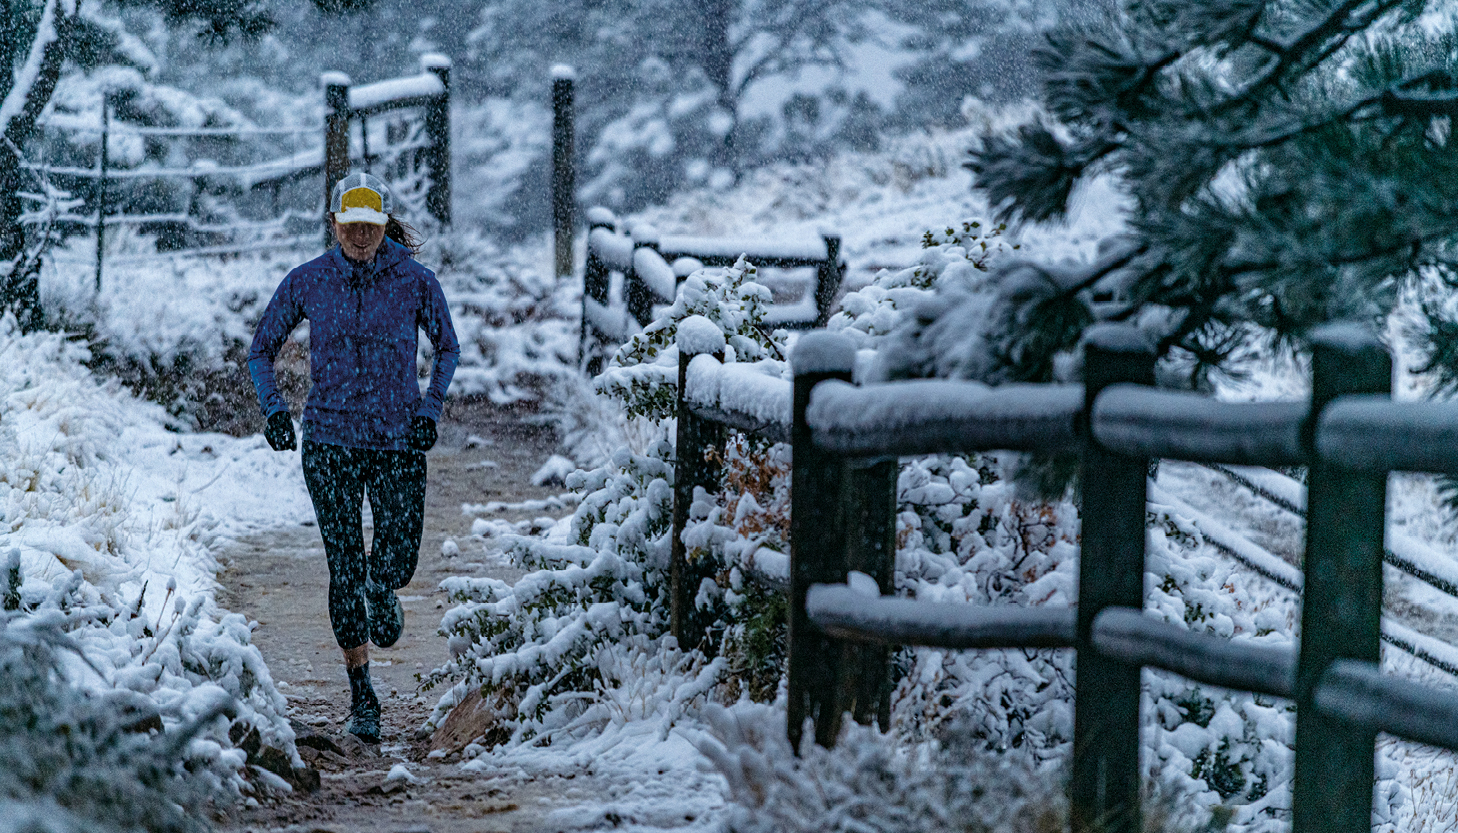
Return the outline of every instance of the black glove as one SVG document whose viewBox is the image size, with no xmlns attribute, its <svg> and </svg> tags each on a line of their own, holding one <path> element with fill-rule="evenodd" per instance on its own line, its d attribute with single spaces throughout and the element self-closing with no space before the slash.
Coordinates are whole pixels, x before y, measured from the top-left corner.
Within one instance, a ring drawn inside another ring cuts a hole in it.
<svg viewBox="0 0 1458 833">
<path fill-rule="evenodd" d="M 269 416 L 264 435 L 271 448 L 276 451 L 295 450 L 297 446 L 295 432 L 290 413 L 286 411 L 279 411 Z"/>
<path fill-rule="evenodd" d="M 411 448 L 421 452 L 429 451 L 435 444 L 437 440 L 436 421 L 428 417 L 418 415 L 412 418 L 410 430 L 407 441 Z"/>
</svg>

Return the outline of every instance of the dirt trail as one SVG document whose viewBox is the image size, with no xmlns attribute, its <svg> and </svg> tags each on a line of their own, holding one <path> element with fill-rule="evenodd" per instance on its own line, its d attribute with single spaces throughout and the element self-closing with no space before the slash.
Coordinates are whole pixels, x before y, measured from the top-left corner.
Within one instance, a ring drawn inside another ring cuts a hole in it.
<svg viewBox="0 0 1458 833">
<path fill-rule="evenodd" d="M 242 810 L 226 829 L 237 831 L 429 831 L 433 833 L 544 830 L 545 817 L 565 785 L 526 780 L 520 773 L 461 772 L 458 755 L 428 758 L 431 741 L 414 737 L 440 692 L 418 693 L 417 678 L 446 660 L 445 640 L 435 634 L 448 601 L 437 585 L 444 577 L 465 573 L 511 579 L 508 568 L 482 565 L 480 551 L 469 542 L 471 518 L 461 514 L 462 503 L 539 499 L 561 491 L 561 486 L 531 486 L 530 477 L 556 449 L 551 429 L 527 424 L 519 415 L 478 402 L 451 402 L 441 420 L 439 444 L 430 452 L 425 530 L 419 567 L 411 584 L 398 591 L 405 610 L 405 634 L 391 649 L 371 649 L 372 678 L 382 702 L 382 745 L 371 749 L 343 732 L 349 698 L 343 663 L 327 619 L 327 567 L 316 526 L 275 530 L 245 539 L 222 554 L 228 567 L 220 578 L 219 604 L 259 622 L 254 638 L 287 699 L 305 761 L 320 771 L 322 785 L 316 793 L 293 795 Z M 406 763 L 421 783 L 385 782 L 386 773 L 397 763 Z M 440 555 L 443 540 L 457 540 L 462 554 L 448 561 Z M 505 519 L 532 518 L 541 512 L 498 515 Z"/>
</svg>

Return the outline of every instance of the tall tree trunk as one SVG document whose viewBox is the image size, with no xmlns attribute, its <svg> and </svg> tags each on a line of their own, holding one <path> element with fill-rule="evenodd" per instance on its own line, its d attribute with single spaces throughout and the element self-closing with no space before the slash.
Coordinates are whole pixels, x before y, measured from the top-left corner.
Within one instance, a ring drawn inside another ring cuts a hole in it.
<svg viewBox="0 0 1458 833">
<path fill-rule="evenodd" d="M 733 71 L 735 45 L 731 40 L 731 30 L 739 0 L 698 0 L 698 63 L 710 82 L 717 89 L 719 106 L 731 117 L 730 128 L 725 132 L 720 149 L 722 156 L 716 161 L 731 168 L 738 179 L 740 167 L 735 141 L 738 125 L 738 98 Z"/>
<path fill-rule="evenodd" d="M 51 98 L 58 82 L 68 40 L 75 23 L 73 18 L 60 15 L 58 8 L 55 37 L 44 45 L 39 72 L 28 90 L 24 90 L 24 105 L 3 129 L 4 142 L 0 142 L 0 269 L 9 268 L 0 283 L 0 309 L 12 309 L 24 331 L 35 329 L 42 323 L 37 281 L 38 263 L 27 263 L 25 233 L 20 221 L 24 207 L 19 193 L 24 190 L 27 180 L 19 152 L 34 132 L 37 120 Z M 5 32 L 0 37 L 0 102 L 9 96 L 17 79 L 11 69 L 30 52 L 15 40 L 15 32 L 20 28 L 16 19 L 23 11 L 14 0 L 0 0 L 0 18 Z"/>
<path fill-rule="evenodd" d="M 22 209 L 18 194 L 21 185 L 19 160 L 11 148 L 0 142 L 0 263 L 12 262 L 23 249 L 23 237 L 17 220 Z M 17 42 L 19 33 L 24 30 L 23 19 L 26 3 L 15 0 L 0 0 L 0 102 L 9 97 L 16 81 L 14 71 L 19 50 Z M 11 299 L 10 288 L 7 283 L 5 296 L 6 306 Z"/>
</svg>

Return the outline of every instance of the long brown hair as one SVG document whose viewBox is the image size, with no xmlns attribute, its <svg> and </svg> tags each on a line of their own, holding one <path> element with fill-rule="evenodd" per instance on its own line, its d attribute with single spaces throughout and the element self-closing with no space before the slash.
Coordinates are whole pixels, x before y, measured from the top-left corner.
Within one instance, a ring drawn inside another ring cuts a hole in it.
<svg viewBox="0 0 1458 833">
<path fill-rule="evenodd" d="M 390 214 L 386 225 L 385 236 L 408 249 L 412 255 L 418 254 L 424 242 L 420 231 L 415 227 L 394 214 Z"/>
</svg>

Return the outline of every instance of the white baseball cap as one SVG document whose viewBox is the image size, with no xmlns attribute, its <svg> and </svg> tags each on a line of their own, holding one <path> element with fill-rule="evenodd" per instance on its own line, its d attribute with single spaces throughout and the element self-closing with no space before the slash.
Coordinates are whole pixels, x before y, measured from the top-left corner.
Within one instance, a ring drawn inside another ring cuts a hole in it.
<svg viewBox="0 0 1458 833">
<path fill-rule="evenodd" d="M 384 226 L 388 221 L 388 215 L 392 209 L 392 199 L 389 189 L 381 180 L 365 172 L 356 172 L 343 177 L 334 187 L 331 194 L 330 209 L 336 222 L 341 224 L 366 223 Z"/>
</svg>

